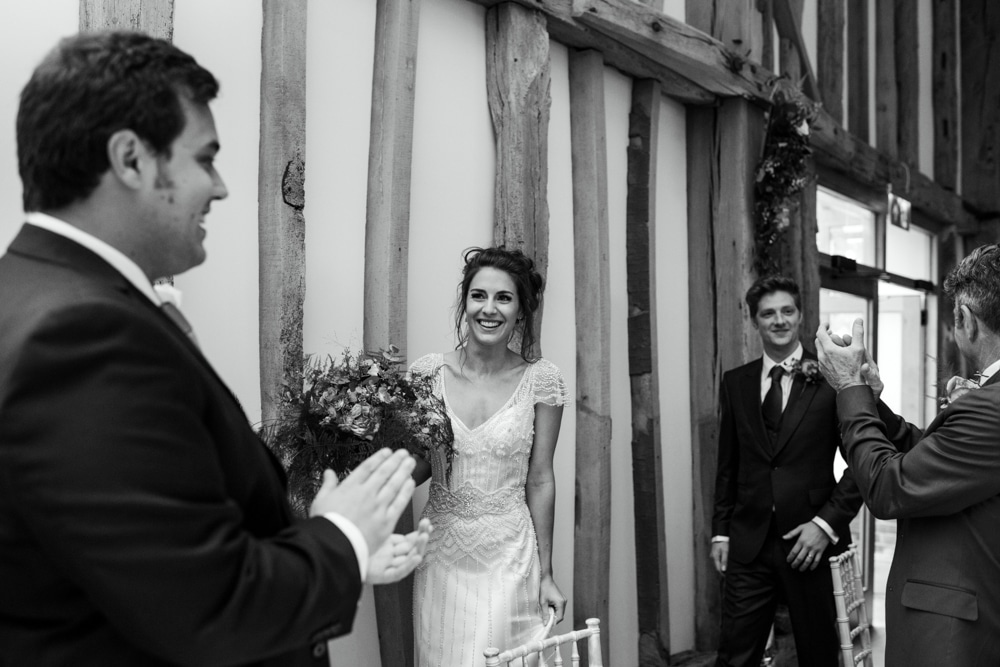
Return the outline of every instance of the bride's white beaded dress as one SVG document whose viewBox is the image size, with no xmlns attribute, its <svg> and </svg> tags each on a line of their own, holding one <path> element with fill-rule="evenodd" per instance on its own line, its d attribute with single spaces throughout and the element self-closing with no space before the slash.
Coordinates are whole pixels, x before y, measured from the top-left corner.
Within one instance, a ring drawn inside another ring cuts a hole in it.
<svg viewBox="0 0 1000 667">
<path fill-rule="evenodd" d="M 435 377 L 435 393 L 444 400 L 455 434 L 455 451 L 450 479 L 446 479 L 444 453 L 434 455 L 428 503 L 423 513 L 434 525 L 424 560 L 416 571 L 414 591 L 416 667 L 467 667 L 481 663 L 486 647 L 510 647 L 530 640 L 545 626 L 538 603 L 540 571 L 535 531 L 525 499 L 525 486 L 532 447 L 536 402 L 560 407 L 568 402 L 566 385 L 557 366 L 543 359 L 528 365 L 513 394 L 494 415 L 477 427 L 470 430 L 450 408 L 442 371 L 443 354 L 431 354 L 414 361 L 410 370 Z"/>
</svg>

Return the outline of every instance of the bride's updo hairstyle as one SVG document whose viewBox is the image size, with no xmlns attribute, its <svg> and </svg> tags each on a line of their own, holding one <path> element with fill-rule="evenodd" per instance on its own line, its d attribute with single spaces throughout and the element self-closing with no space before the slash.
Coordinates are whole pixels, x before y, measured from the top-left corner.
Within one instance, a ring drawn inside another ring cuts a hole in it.
<svg viewBox="0 0 1000 667">
<path fill-rule="evenodd" d="M 510 276 L 516 288 L 521 313 L 515 325 L 515 338 L 520 337 L 520 356 L 530 364 L 538 359 L 533 352 L 535 343 L 534 324 L 534 316 L 540 305 L 542 293 L 544 289 L 544 279 L 536 269 L 534 261 L 520 250 L 508 250 L 501 246 L 486 248 L 472 248 L 464 252 L 463 278 L 459 285 L 456 315 L 456 331 L 459 349 L 466 343 L 468 336 L 467 331 L 463 327 L 466 315 L 466 302 L 472 280 L 480 269 L 487 267 L 503 271 Z"/>
</svg>

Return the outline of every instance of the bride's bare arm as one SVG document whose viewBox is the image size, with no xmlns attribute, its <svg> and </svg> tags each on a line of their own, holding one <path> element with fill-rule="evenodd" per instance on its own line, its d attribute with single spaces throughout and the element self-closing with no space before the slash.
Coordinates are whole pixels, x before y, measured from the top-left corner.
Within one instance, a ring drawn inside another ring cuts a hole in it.
<svg viewBox="0 0 1000 667">
<path fill-rule="evenodd" d="M 553 456 L 561 424 L 563 406 L 552 406 L 537 402 L 535 409 L 534 438 L 526 485 L 526 500 L 538 541 L 541 580 L 539 595 L 539 602 L 545 616 L 549 607 L 554 608 L 557 620 L 561 620 L 565 611 L 566 599 L 554 582 L 552 575 L 552 550 L 555 492 L 555 484 L 553 468 Z"/>
</svg>

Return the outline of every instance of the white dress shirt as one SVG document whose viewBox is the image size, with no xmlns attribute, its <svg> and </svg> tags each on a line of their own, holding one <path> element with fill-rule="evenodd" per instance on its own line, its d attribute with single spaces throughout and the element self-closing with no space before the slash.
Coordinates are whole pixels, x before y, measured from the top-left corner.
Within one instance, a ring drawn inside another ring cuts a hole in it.
<svg viewBox="0 0 1000 667">
<path fill-rule="evenodd" d="M 26 215 L 27 223 L 64 237 L 88 249 L 97 255 L 120 273 L 140 292 L 159 308 L 167 299 L 179 307 L 181 291 L 171 286 L 154 286 L 139 266 L 124 254 L 104 241 L 64 221 L 40 212 L 31 212 Z M 335 512 L 329 512 L 323 516 L 334 523 L 349 540 L 357 557 L 362 581 L 366 578 L 370 551 L 364 536 L 354 523 L 345 517 Z"/>
<path fill-rule="evenodd" d="M 979 384 L 981 386 L 1000 370 L 1000 358 L 998 360 L 989 365 L 979 374 Z"/>
</svg>

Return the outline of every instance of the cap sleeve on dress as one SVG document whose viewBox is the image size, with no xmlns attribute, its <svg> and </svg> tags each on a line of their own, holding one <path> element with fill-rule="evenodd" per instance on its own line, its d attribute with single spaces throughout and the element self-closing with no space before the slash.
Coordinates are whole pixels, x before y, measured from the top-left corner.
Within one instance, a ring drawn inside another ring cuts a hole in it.
<svg viewBox="0 0 1000 667">
<path fill-rule="evenodd" d="M 443 362 L 443 355 L 439 353 L 431 353 L 423 356 L 415 360 L 409 367 L 409 372 L 412 373 L 426 376 L 430 376 L 434 375 Z"/>
<path fill-rule="evenodd" d="M 570 401 L 567 386 L 560 370 L 552 363 L 544 359 L 539 359 L 532 368 L 533 376 L 533 382 L 534 402 L 555 406 L 566 406 Z"/>
</svg>

